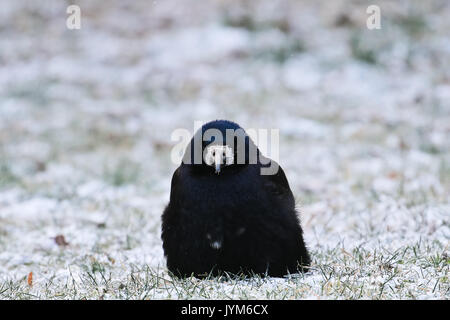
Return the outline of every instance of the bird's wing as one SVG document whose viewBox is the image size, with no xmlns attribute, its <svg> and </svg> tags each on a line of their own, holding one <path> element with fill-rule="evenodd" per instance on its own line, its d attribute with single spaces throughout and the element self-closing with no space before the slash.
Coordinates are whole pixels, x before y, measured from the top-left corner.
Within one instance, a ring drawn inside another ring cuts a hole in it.
<svg viewBox="0 0 450 320">
<path fill-rule="evenodd" d="M 182 166 L 181 166 L 177 168 L 173 174 L 171 182 L 171 187 L 170 202 L 172 202 L 172 203 L 177 200 L 177 191 L 179 188 L 180 180 Z"/>
<path fill-rule="evenodd" d="M 264 165 L 264 167 L 272 165 L 273 166 L 275 165 L 279 167 L 276 173 L 272 175 L 266 175 L 262 178 L 265 179 L 265 184 L 268 189 L 273 193 L 279 195 L 283 195 L 292 196 L 292 194 L 288 181 L 284 172 L 281 166 L 274 160 L 270 160 L 270 164 Z"/>
</svg>

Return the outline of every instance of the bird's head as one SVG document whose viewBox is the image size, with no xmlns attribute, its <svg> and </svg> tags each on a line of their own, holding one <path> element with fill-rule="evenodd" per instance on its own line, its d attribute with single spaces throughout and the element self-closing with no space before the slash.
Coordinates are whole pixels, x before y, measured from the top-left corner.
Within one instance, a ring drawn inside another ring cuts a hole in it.
<svg viewBox="0 0 450 320">
<path fill-rule="evenodd" d="M 185 152 L 183 159 L 184 164 L 192 165 L 197 169 L 218 174 L 226 171 L 231 168 L 238 168 L 256 162 L 259 152 L 256 146 L 247 134 L 244 129 L 237 124 L 233 122 L 225 120 L 216 120 L 204 124 L 194 135 Z"/>
</svg>

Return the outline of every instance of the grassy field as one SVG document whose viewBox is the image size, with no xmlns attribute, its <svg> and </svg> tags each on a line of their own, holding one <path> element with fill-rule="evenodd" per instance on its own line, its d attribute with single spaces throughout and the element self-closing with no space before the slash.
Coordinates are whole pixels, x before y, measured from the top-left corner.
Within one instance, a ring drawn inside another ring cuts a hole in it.
<svg viewBox="0 0 450 320">
<path fill-rule="evenodd" d="M 79 31 L 66 29 L 66 1 L 2 1 L 0 15 L 0 299 L 450 299 L 450 282 L 450 48 L 450 6 L 448 1 L 372 1 L 381 7 L 381 30 L 366 29 L 366 5 L 359 1 L 241 1 L 152 1 L 135 1 L 132 5 L 119 1 L 69 1 L 81 6 L 82 27 Z M 280 129 L 280 161 L 295 195 L 313 265 L 310 273 L 282 278 L 241 278 L 233 276 L 205 280 L 172 278 L 166 269 L 160 236 L 161 214 L 169 199 L 171 176 L 177 165 L 169 160 L 176 142 L 169 137 L 177 127 L 193 131 L 194 120 L 230 119 L 247 128 Z"/>
</svg>

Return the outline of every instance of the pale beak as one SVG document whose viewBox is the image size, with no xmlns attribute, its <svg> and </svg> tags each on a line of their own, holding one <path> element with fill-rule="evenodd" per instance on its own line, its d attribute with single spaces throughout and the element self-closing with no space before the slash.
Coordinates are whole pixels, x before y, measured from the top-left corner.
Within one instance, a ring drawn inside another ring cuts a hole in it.
<svg viewBox="0 0 450 320">
<path fill-rule="evenodd" d="M 222 152 L 216 152 L 214 159 L 215 169 L 215 173 L 218 174 L 220 173 L 221 168 L 223 160 L 223 157 Z"/>
</svg>

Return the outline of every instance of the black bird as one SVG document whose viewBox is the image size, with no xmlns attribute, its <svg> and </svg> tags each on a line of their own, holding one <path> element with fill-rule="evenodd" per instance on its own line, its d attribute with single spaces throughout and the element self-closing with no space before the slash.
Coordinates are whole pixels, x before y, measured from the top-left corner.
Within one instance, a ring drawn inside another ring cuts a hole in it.
<svg viewBox="0 0 450 320">
<path fill-rule="evenodd" d="M 175 276 L 182 277 L 194 276 L 201 278 L 209 275 L 216 276 L 226 272 L 233 274 L 255 275 L 280 277 L 287 274 L 306 270 L 310 263 L 310 258 L 303 239 L 303 233 L 295 207 L 295 202 L 286 177 L 282 169 L 274 160 L 264 157 L 244 130 L 234 122 L 223 120 L 215 120 L 204 125 L 195 134 L 186 150 L 181 164 L 174 173 L 172 178 L 170 200 L 162 215 L 162 240 L 168 268 Z M 261 174 L 261 170 L 272 167 L 278 168 L 277 173 L 270 175 Z"/>
</svg>

